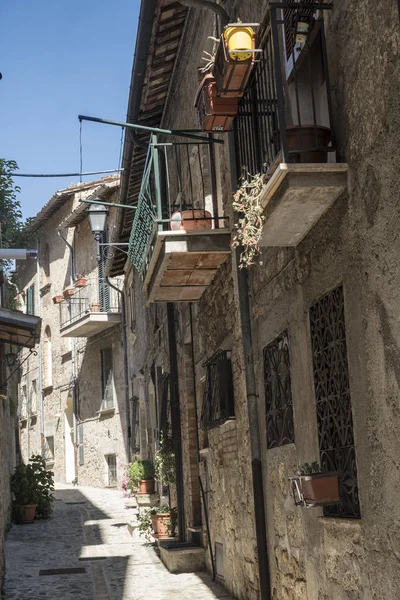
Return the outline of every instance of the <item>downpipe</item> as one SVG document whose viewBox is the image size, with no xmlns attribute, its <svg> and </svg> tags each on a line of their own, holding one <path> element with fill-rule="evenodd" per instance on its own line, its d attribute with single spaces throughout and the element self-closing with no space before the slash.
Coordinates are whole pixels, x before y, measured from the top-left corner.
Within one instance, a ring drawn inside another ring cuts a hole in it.
<svg viewBox="0 0 400 600">
<path fill-rule="evenodd" d="M 228 14 L 223 7 L 216 3 L 209 0 L 178 0 L 179 3 L 188 7 L 193 8 L 198 8 L 204 10 L 209 10 L 215 13 L 220 17 L 221 23 L 221 27 L 223 28 L 229 23 L 230 19 Z"/>
<path fill-rule="evenodd" d="M 254 359 L 249 294 L 248 275 L 246 269 L 238 269 L 241 249 L 237 247 L 235 256 L 241 330 L 242 334 L 242 348 L 243 352 L 249 425 L 252 478 L 257 549 L 260 589 L 260 600 L 271 600 L 271 587 L 267 536 L 266 529 L 266 511 L 261 454 L 261 444 L 258 414 L 258 400 L 256 380 L 254 366 Z M 229 148 L 231 179 L 231 184 L 233 191 L 237 186 L 237 173 L 235 159 L 235 150 L 233 136 L 229 134 Z"/>
</svg>

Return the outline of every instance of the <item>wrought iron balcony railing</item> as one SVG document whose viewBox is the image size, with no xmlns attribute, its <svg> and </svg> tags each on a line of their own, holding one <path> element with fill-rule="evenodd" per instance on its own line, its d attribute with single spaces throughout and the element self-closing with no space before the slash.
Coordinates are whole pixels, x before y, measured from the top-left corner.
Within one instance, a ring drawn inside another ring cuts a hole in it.
<svg viewBox="0 0 400 600">
<path fill-rule="evenodd" d="M 206 232 L 212 229 L 219 229 L 225 227 L 225 217 L 219 215 L 215 197 L 211 193 L 213 172 L 213 154 L 210 148 L 212 141 L 196 142 L 163 142 L 153 133 L 148 152 L 129 243 L 128 256 L 144 280 L 153 254 L 158 233 L 165 232 Z"/>
<path fill-rule="evenodd" d="M 93 278 L 88 280 L 87 284 L 83 287 L 75 288 L 74 294 L 69 298 L 60 303 L 60 323 L 61 329 L 76 322 L 85 316 L 94 313 L 120 313 L 120 294 L 105 281 L 98 278 Z M 117 280 L 115 284 L 119 289 L 122 285 L 122 280 Z"/>
<path fill-rule="evenodd" d="M 332 122 L 331 100 L 323 15 L 324 11 L 333 7 L 329 4 L 309 0 L 295 1 L 289 2 L 270 2 L 268 12 L 258 35 L 257 47 L 262 49 L 262 58 L 255 66 L 247 91 L 240 102 L 238 114 L 234 124 L 238 176 L 272 173 L 277 163 L 315 163 L 328 162 L 328 154 L 335 150 Z"/>
</svg>

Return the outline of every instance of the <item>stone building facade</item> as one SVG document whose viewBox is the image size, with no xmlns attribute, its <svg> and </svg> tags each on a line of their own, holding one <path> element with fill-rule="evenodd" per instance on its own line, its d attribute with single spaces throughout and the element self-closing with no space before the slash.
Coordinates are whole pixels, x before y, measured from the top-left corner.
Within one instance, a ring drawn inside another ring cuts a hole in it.
<svg viewBox="0 0 400 600">
<path fill-rule="evenodd" d="M 295 13 L 282 13 L 262 0 L 254 2 L 229 1 L 222 3 L 230 21 L 261 23 L 259 42 L 264 52 L 230 133 L 217 136 L 225 145 L 214 144 L 210 158 L 202 145 L 176 146 L 172 159 L 166 146 L 170 200 L 191 196 L 191 208 L 210 208 L 210 193 L 213 218 L 230 233 L 236 220 L 231 201 L 242 166 L 256 176 L 255 163 L 264 178 L 260 196 L 264 219 L 257 263 L 244 270 L 237 269 L 239 254 L 224 246 L 225 256 L 195 302 L 189 283 L 174 283 L 181 296 L 166 281 L 188 267 L 182 246 L 170 249 L 171 261 L 166 268 L 167 247 L 174 231 L 172 215 L 166 228 L 159 221 L 156 242 L 149 251 L 150 273 L 131 266 L 138 256 L 137 237 L 131 238 L 128 261 L 118 252 L 106 267 L 114 277 L 124 273 L 127 316 L 132 342 L 129 361 L 132 396 L 138 399 L 135 446 L 138 456 L 152 458 L 158 447 L 163 420 L 170 419 L 178 459 L 176 496 L 181 516 L 180 538 L 191 541 L 200 530 L 208 567 L 239 600 L 262 598 L 315 600 L 369 598 L 396 599 L 399 595 L 397 532 L 400 512 L 396 438 L 399 425 L 397 361 L 399 342 L 398 319 L 398 229 L 396 147 L 400 129 L 398 61 L 400 36 L 398 6 L 394 0 L 358 2 L 334 1 L 332 7 L 323 10 L 324 32 L 317 23 L 306 48 L 286 50 Z M 160 0 L 143 4 L 137 42 L 142 52 L 135 59 L 128 111 L 129 121 L 177 131 L 200 129 L 194 104 L 203 49 L 211 47 L 208 37 L 219 35 L 214 13 Z M 323 470 L 339 471 L 341 503 L 314 508 L 296 507 L 289 480 L 302 464 L 317 461 Z M 329 127 L 332 135 L 325 161 L 301 158 L 302 150 L 272 156 L 267 153 L 276 145 L 279 101 L 288 130 L 315 118 L 315 125 Z M 139 206 L 146 181 L 145 161 L 147 136 L 138 133 L 125 139 L 121 202 Z M 209 428 L 207 412 L 219 363 L 224 365 L 224 382 L 229 381 L 229 405 L 224 420 Z M 114 240 L 127 242 L 136 224 L 120 210 Z M 281 77 L 281 97 L 270 95 L 272 70 Z M 276 47 L 268 46 L 274 31 L 274 15 L 278 15 Z M 207 239 L 211 255 L 218 237 L 215 230 Z M 322 204 L 332 194 L 323 209 L 310 208 L 310 199 Z M 157 140 L 163 143 L 184 141 L 177 136 Z M 166 395 L 162 383 L 168 374 L 170 383 Z M 273 49 L 280 67 L 269 58 Z M 258 530 L 264 514 L 266 531 Z M 173 268 L 174 252 L 181 262 Z M 246 156 L 246 140 L 252 150 Z"/>
<path fill-rule="evenodd" d="M 33 454 L 44 455 L 48 468 L 54 471 L 56 481 L 65 482 L 77 481 L 80 485 L 115 486 L 120 482 L 124 466 L 128 461 L 128 441 L 124 366 L 121 330 L 121 297 L 122 278 L 108 281 L 101 275 L 103 253 L 98 263 L 96 242 L 92 234 L 86 212 L 88 206 L 80 200 L 95 197 L 107 202 L 118 196 L 119 178 L 111 177 L 97 181 L 70 187 L 56 193 L 32 221 L 31 228 L 38 236 L 38 260 L 35 266 L 27 264 L 18 267 L 21 307 L 27 312 L 38 314 L 42 317 L 42 337 L 36 355 L 30 354 L 22 366 L 19 388 L 19 422 L 21 455 L 24 462 Z M 112 229 L 114 213 L 110 210 L 107 226 Z"/>
</svg>

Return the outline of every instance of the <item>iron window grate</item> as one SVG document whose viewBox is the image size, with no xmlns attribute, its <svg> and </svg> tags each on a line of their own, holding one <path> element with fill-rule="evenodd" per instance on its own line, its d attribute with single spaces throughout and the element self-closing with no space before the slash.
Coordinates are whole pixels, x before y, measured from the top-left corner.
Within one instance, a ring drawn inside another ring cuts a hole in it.
<svg viewBox="0 0 400 600">
<path fill-rule="evenodd" d="M 266 407 L 266 416 L 267 448 L 269 449 L 294 442 L 294 428 L 289 353 L 288 336 L 287 332 L 284 332 L 271 343 L 265 347 L 263 352 L 264 358 L 264 384 Z"/>
<path fill-rule="evenodd" d="M 356 460 L 347 355 L 343 287 L 338 287 L 315 303 L 310 309 L 310 321 L 314 379 L 321 467 L 323 471 L 339 471 L 342 503 L 324 507 L 325 516 L 356 518 L 361 516 L 359 503 Z"/>
<path fill-rule="evenodd" d="M 206 377 L 200 425 L 202 429 L 208 430 L 217 427 L 229 419 L 235 416 L 234 409 L 233 378 L 230 351 L 219 350 L 202 365 L 206 368 Z"/>
</svg>

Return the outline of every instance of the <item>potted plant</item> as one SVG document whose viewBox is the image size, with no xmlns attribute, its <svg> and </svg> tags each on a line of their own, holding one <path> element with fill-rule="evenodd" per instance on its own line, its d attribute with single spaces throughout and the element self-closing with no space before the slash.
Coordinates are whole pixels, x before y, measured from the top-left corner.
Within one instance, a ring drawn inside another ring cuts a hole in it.
<svg viewBox="0 0 400 600">
<path fill-rule="evenodd" d="M 64 290 L 63 294 L 65 299 L 72 297 L 75 291 L 73 287 L 69 287 Z"/>
<path fill-rule="evenodd" d="M 196 95 L 195 106 L 198 110 L 201 127 L 206 131 L 212 132 L 223 131 L 228 131 L 238 111 L 238 98 L 222 98 L 217 95 L 217 89 L 215 79 L 211 74 L 207 74 L 201 82 Z"/>
<path fill-rule="evenodd" d="M 259 243 L 265 218 L 263 215 L 263 209 L 260 202 L 263 189 L 263 178 L 260 173 L 245 180 L 234 195 L 233 200 L 233 209 L 239 216 L 238 220 L 234 224 L 235 235 L 234 236 L 232 246 L 234 248 L 241 246 L 242 250 L 240 257 L 239 268 L 247 267 L 255 263 L 255 258 L 260 253 Z"/>
<path fill-rule="evenodd" d="M 227 26 L 221 36 L 216 54 L 212 73 L 215 78 L 217 88 L 217 92 L 220 97 L 231 98 L 240 97 L 244 95 L 255 61 L 256 53 L 260 53 L 260 50 L 255 50 L 255 33 L 252 27 L 244 25 L 240 22 Z"/>
<path fill-rule="evenodd" d="M 336 503 L 340 502 L 339 479 L 339 472 L 321 472 L 320 466 L 316 461 L 310 464 L 306 463 L 298 468 L 298 475 L 289 477 L 289 481 L 291 482 L 294 500 L 297 506 L 312 507 Z"/>
<path fill-rule="evenodd" d="M 100 312 L 100 305 L 97 303 L 93 303 L 91 306 L 91 312 Z"/>
<path fill-rule="evenodd" d="M 169 485 L 175 483 L 176 479 L 175 474 L 175 456 L 172 445 L 172 439 L 168 434 L 168 429 L 167 434 L 161 436 L 160 447 L 155 456 L 154 467 L 155 465 L 155 476 L 157 480 L 165 485 Z"/>
<path fill-rule="evenodd" d="M 62 295 L 57 295 L 53 297 L 53 303 L 56 304 L 61 303 L 63 300 L 64 299 Z"/>
<path fill-rule="evenodd" d="M 75 288 L 81 288 L 86 286 L 88 279 L 82 276 L 78 276 L 74 284 Z"/>
<path fill-rule="evenodd" d="M 152 461 L 148 460 L 136 460 L 129 466 L 128 471 L 132 489 L 139 490 L 139 493 L 152 494 L 154 493 L 154 466 Z"/>
<path fill-rule="evenodd" d="M 31 465 L 20 464 L 15 467 L 14 473 L 11 476 L 11 489 L 13 497 L 13 515 L 14 519 L 17 524 L 26 524 L 34 521 L 38 499 L 38 490 L 34 471 Z"/>
<path fill-rule="evenodd" d="M 328 151 L 323 149 L 329 147 L 332 139 L 330 129 L 326 127 L 318 126 L 311 124 L 302 124 L 301 126 L 297 125 L 293 125 L 286 127 L 286 133 L 289 153 L 292 150 L 297 150 L 295 154 L 298 163 L 327 163 Z"/>
<path fill-rule="evenodd" d="M 16 466 L 10 480 L 13 497 L 13 514 L 15 522 L 19 524 L 32 523 L 35 517 L 43 518 L 47 518 L 51 515 L 53 508 L 53 503 L 54 477 L 52 472 L 46 470 L 44 459 L 39 455 L 33 455 L 30 459 L 28 464 L 20 464 Z"/>
<path fill-rule="evenodd" d="M 169 506 L 163 507 L 158 507 L 150 509 L 150 513 L 151 517 L 153 532 L 153 537 L 157 539 L 164 539 L 170 537 L 171 523 L 171 510 Z"/>
</svg>

